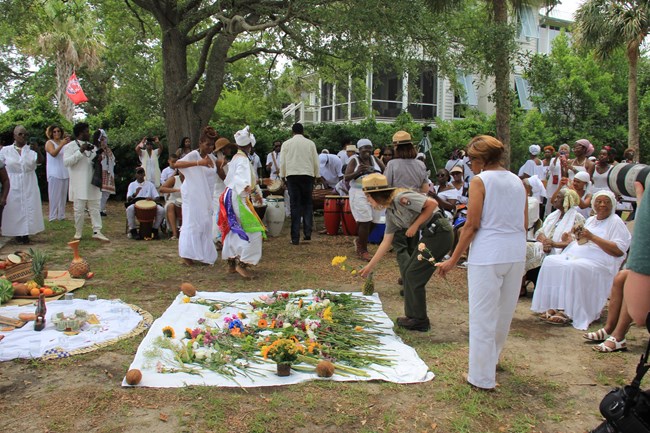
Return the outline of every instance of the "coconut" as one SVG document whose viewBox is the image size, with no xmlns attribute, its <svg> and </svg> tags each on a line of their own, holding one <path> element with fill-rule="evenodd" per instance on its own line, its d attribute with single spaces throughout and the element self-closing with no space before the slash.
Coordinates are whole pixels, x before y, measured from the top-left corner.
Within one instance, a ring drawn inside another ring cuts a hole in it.
<svg viewBox="0 0 650 433">
<path fill-rule="evenodd" d="M 182 283 L 180 287 L 182 292 L 188 297 L 192 297 L 196 295 L 196 288 L 190 283 Z"/>
<path fill-rule="evenodd" d="M 22 262 L 22 258 L 19 255 L 15 254 L 10 254 L 7 256 L 7 260 L 13 264 L 19 264 Z"/>
<path fill-rule="evenodd" d="M 136 385 L 140 382 L 142 378 L 142 374 L 140 370 L 138 369 L 132 369 L 127 372 L 125 379 L 126 381 L 129 385 Z"/>
<path fill-rule="evenodd" d="M 335 369 L 335 368 L 334 364 L 329 361 L 323 360 L 317 364 L 316 368 L 316 372 L 319 378 L 320 377 L 328 378 L 333 376 Z"/>
</svg>

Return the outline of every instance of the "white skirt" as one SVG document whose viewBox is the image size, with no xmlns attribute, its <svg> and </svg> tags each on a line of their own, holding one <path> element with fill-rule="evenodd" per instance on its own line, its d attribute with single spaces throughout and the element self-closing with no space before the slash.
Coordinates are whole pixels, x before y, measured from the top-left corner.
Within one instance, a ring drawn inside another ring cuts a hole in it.
<svg viewBox="0 0 650 433">
<path fill-rule="evenodd" d="M 566 254 L 546 256 L 543 262 L 534 292 L 531 309 L 536 312 L 543 312 L 549 309 L 561 309 L 572 319 L 575 329 L 586 330 L 591 322 L 598 319 L 602 310 L 606 303 L 609 296 L 616 271 L 602 264 L 589 259 L 573 258 Z"/>
</svg>

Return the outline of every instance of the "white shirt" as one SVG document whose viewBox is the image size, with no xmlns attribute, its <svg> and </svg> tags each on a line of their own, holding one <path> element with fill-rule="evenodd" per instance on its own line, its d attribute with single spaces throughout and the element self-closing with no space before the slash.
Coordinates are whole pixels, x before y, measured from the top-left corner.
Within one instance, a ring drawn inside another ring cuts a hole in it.
<svg viewBox="0 0 650 433">
<path fill-rule="evenodd" d="M 280 152 L 273 151 L 267 155 L 266 164 L 267 168 L 270 164 L 270 178 L 274 180 L 279 178 L 280 158 Z M 275 155 L 275 163 L 273 160 Z"/>
<path fill-rule="evenodd" d="M 325 179 L 329 187 L 333 188 L 338 182 L 343 175 L 342 172 L 342 162 L 337 156 L 328 154 L 319 154 L 319 160 L 320 176 Z"/>
<path fill-rule="evenodd" d="M 346 150 L 342 150 L 338 152 L 337 155 L 342 162 L 342 165 L 346 165 L 349 161 L 350 157 L 347 155 L 347 151 Z"/>
<path fill-rule="evenodd" d="M 52 156 L 49 152 L 46 152 L 46 178 L 67 179 L 69 178 L 68 170 L 64 165 L 63 157 L 64 159 L 64 152 L 60 151 L 56 157 Z M 50 140 L 56 150 L 61 146 L 52 140 Z"/>
<path fill-rule="evenodd" d="M 511 172 L 503 170 L 489 170 L 478 174 L 485 188 L 485 195 L 479 228 L 471 244 L 468 260 L 469 265 L 487 265 L 524 262 L 526 253 L 526 232 L 524 226 L 524 213 L 527 209 L 527 197 L 523 184 L 519 178 Z M 473 206 L 470 200 L 469 207 Z"/>
<path fill-rule="evenodd" d="M 160 176 L 161 185 L 167 180 L 171 177 L 175 175 L 175 171 L 173 168 L 168 166 L 161 172 L 161 178 Z"/>
<path fill-rule="evenodd" d="M 64 164 L 68 169 L 70 181 L 69 184 L 69 201 L 82 200 L 101 200 L 101 189 L 91 184 L 93 173 L 93 162 L 96 157 L 96 149 L 92 145 L 90 149 L 82 153 L 80 149 L 84 141 L 74 140 L 65 146 L 64 151 Z"/>
<path fill-rule="evenodd" d="M 159 194 L 152 182 L 145 180 L 141 183 L 138 183 L 138 181 L 131 182 L 128 188 L 127 193 L 127 200 L 134 195 L 138 187 L 142 188 L 134 198 L 142 198 L 153 199 L 158 198 Z"/>
</svg>

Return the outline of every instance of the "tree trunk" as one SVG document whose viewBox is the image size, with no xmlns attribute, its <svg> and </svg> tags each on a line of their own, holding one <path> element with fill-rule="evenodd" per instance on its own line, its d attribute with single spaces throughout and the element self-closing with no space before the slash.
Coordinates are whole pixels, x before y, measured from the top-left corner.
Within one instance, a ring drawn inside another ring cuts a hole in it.
<svg viewBox="0 0 650 433">
<path fill-rule="evenodd" d="M 197 148 L 200 129 L 200 123 L 195 116 L 191 91 L 184 94 L 179 93 L 187 81 L 187 51 L 183 36 L 176 27 L 163 27 L 162 36 L 163 71 L 165 123 L 166 121 L 168 149 L 169 153 L 175 152 L 182 138 L 187 135 L 191 138 L 193 148 Z"/>
<path fill-rule="evenodd" d="M 495 50 L 494 67 L 495 83 L 496 121 L 496 129 L 497 137 L 503 144 L 505 148 L 504 161 L 505 167 L 509 169 L 510 163 L 510 121 L 511 109 L 510 86 L 510 56 L 507 43 L 496 45 Z M 503 35 L 509 33 L 500 31 L 501 27 L 505 28 L 508 24 L 508 12 L 506 0 L 492 0 L 493 5 L 494 19 L 496 26 L 496 31 Z"/>
<path fill-rule="evenodd" d="M 628 47 L 627 54 L 629 66 L 628 77 L 628 147 L 634 150 L 635 157 L 634 161 L 639 163 L 640 159 L 639 133 L 638 112 L 638 93 L 637 86 L 638 70 L 639 48 L 637 43 L 632 47 Z"/>
<path fill-rule="evenodd" d="M 59 112 L 69 121 L 72 122 L 74 113 L 74 105 L 68 97 L 66 93 L 69 78 L 73 72 L 73 66 L 65 61 L 63 55 L 59 54 L 56 58 L 55 67 L 57 86 L 55 93 L 55 96 L 57 100 Z"/>
</svg>

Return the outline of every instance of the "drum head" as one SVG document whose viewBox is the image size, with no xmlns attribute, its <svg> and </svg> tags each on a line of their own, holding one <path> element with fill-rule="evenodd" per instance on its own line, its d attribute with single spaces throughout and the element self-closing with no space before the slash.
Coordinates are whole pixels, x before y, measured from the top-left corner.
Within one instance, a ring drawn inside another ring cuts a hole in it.
<svg viewBox="0 0 650 433">
<path fill-rule="evenodd" d="M 268 186 L 268 190 L 272 192 L 276 192 L 280 190 L 282 187 L 282 180 L 280 179 L 276 179 L 272 181 L 271 182 Z"/>
<path fill-rule="evenodd" d="M 151 209 L 156 207 L 156 203 L 152 200 L 141 200 L 135 203 L 135 207 L 141 209 Z"/>
</svg>

